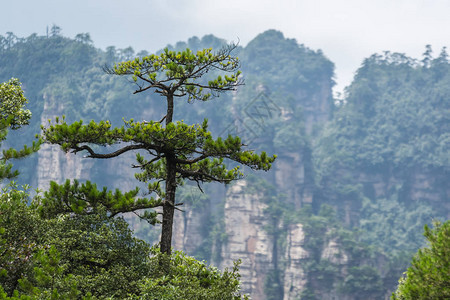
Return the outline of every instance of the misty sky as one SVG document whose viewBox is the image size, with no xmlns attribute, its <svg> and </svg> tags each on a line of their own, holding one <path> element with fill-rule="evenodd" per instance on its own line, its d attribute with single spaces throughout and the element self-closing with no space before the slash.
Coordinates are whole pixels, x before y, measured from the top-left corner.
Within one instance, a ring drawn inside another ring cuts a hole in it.
<svg viewBox="0 0 450 300">
<path fill-rule="evenodd" d="M 334 91 L 342 91 L 350 82 L 354 73 L 364 59 L 372 54 L 387 50 L 404 53 L 418 59 L 424 51 L 426 44 L 431 44 L 436 56 L 444 46 L 450 47 L 450 0 L 298 0 L 280 0 L 276 1 L 258 0 L 235 0 L 219 1 L 191 0 L 187 1 L 175 0 L 18 0 L 11 1 L 0 0 L 0 35 L 10 31 L 18 36 L 25 37 L 33 33 L 44 35 L 47 27 L 55 24 L 61 27 L 63 36 L 73 37 L 79 33 L 90 33 L 95 45 L 103 49 L 112 45 L 121 48 L 132 46 L 136 51 L 145 50 L 152 52 L 181 40 L 186 41 L 189 37 L 209 34 L 245 45 L 258 34 L 268 29 L 276 29 L 282 31 L 287 38 L 292 38 L 312 49 L 322 49 L 325 55 L 335 63 L 337 87 Z"/>
</svg>

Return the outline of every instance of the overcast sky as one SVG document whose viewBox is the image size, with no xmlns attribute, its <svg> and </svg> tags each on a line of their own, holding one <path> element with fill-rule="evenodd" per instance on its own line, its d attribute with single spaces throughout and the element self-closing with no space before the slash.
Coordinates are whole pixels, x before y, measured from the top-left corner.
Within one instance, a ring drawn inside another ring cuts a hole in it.
<svg viewBox="0 0 450 300">
<path fill-rule="evenodd" d="M 363 60 L 372 54 L 387 50 L 404 53 L 418 59 L 424 51 L 426 44 L 431 44 L 436 56 L 444 46 L 450 47 L 450 0 L 280 0 L 276 1 L 260 0 L 229 0 L 223 1 L 190 0 L 186 1 L 176 0 L 0 0 L 0 35 L 10 31 L 18 36 L 25 37 L 33 33 L 44 35 L 47 27 L 55 24 L 61 27 L 63 36 L 73 37 L 79 33 L 89 32 L 95 45 L 103 49 L 112 45 L 121 48 L 132 46 L 136 51 L 145 50 L 152 52 L 193 36 L 201 37 L 206 34 L 211 34 L 229 41 L 239 41 L 244 46 L 257 35 L 268 29 L 276 29 L 282 31 L 287 38 L 292 38 L 312 49 L 322 49 L 325 55 L 335 63 L 337 87 L 335 91 L 340 91 L 351 82 L 352 76 Z"/>
</svg>

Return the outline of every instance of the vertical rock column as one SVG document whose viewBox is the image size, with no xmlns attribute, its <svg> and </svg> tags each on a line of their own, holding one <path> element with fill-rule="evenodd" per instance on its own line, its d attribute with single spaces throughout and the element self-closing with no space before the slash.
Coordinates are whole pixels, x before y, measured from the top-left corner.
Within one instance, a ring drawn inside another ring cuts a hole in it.
<svg viewBox="0 0 450 300">
<path fill-rule="evenodd" d="M 303 248 L 305 237 L 302 224 L 293 224 L 289 226 L 287 237 L 287 241 L 285 257 L 286 261 L 286 267 L 284 273 L 284 300 L 298 299 L 302 291 L 305 287 L 307 283 L 307 275 L 303 269 L 303 260 L 309 256 L 308 252 Z"/>
<path fill-rule="evenodd" d="M 253 300 L 265 299 L 264 286 L 266 275 L 272 268 L 272 256 L 273 242 L 270 237 L 264 229 L 267 224 L 267 219 L 264 215 L 264 209 L 268 206 L 260 201 L 262 195 L 250 195 L 245 193 L 246 185 L 245 181 L 238 181 L 229 189 L 226 200 L 225 209 L 225 228 L 228 238 L 226 243 L 222 249 L 222 255 L 223 259 L 220 268 L 231 267 L 235 260 L 241 259 L 242 263 L 240 267 L 242 290 L 245 293 L 250 293 Z"/>
<path fill-rule="evenodd" d="M 82 159 L 83 154 L 76 155 L 69 153 L 64 153 L 58 145 L 52 145 L 44 144 L 38 153 L 38 167 L 36 171 L 36 184 L 39 189 L 45 190 L 49 189 L 50 181 L 54 181 L 61 183 L 67 179 L 80 179 L 82 180 L 89 179 L 89 173 L 93 163 L 91 159 Z M 41 122 L 44 126 L 48 125 L 48 120 L 54 121 L 56 117 L 60 117 L 63 113 L 63 106 L 53 99 L 52 95 L 44 94 L 43 98 L 44 104 L 44 108 L 41 117 Z"/>
</svg>

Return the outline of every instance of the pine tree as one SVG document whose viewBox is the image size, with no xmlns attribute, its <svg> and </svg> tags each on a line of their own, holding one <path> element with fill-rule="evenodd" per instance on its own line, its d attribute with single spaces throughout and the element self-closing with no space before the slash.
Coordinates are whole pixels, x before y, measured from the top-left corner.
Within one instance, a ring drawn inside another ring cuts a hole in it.
<svg viewBox="0 0 450 300">
<path fill-rule="evenodd" d="M 228 183 L 243 176 L 239 166 L 230 169 L 226 167 L 224 160 L 230 160 L 257 170 L 269 170 L 276 156 L 269 156 L 264 152 L 257 154 L 250 150 L 245 150 L 245 146 L 238 137 L 229 136 L 224 139 L 220 138 L 214 139 L 208 129 L 208 121 L 204 120 L 202 124 L 188 125 L 181 121 L 173 122 L 174 106 L 174 99 L 182 97 L 188 101 L 206 101 L 223 92 L 235 90 L 242 82 L 240 78 L 239 61 L 230 54 L 236 46 L 232 45 L 214 53 L 208 48 L 194 53 L 188 49 L 180 52 L 165 50 L 159 55 L 154 54 L 117 64 L 110 68 L 104 68 L 108 74 L 124 76 L 131 76 L 137 87 L 134 94 L 152 90 L 163 97 L 167 104 L 166 115 L 159 121 L 148 121 L 136 122 L 132 119 L 125 122 L 124 126 L 113 128 L 110 122 L 104 121 L 85 124 L 81 121 L 68 125 L 63 118 L 43 129 L 43 138 L 48 143 L 60 145 L 63 151 L 77 153 L 85 150 L 89 158 L 106 159 L 119 156 L 130 151 L 145 150 L 149 157 L 145 157 L 141 154 L 136 154 L 137 164 L 132 167 L 139 168 L 142 172 L 135 175 L 137 179 L 148 184 L 148 191 L 153 197 L 136 199 L 138 189 L 124 194 L 119 191 L 113 193 L 105 189 L 98 191 L 95 186 L 89 182 L 80 186 L 77 182 L 67 182 L 62 187 L 53 182 L 50 191 L 46 194 L 44 206 L 58 210 L 63 209 L 71 209 L 80 213 L 91 213 L 99 204 L 106 208 L 113 214 L 147 208 L 163 207 L 162 217 L 161 252 L 170 254 L 174 212 L 181 203 L 176 202 L 175 194 L 177 187 L 185 180 L 196 181 L 199 187 L 202 182 L 213 182 Z M 91 145 L 119 145 L 120 149 L 107 153 L 98 153 Z M 226 74 L 217 76 L 214 80 L 206 81 L 204 76 L 210 71 L 219 71 Z M 158 222 L 156 212 L 147 212 L 143 217 L 153 223 Z"/>
</svg>

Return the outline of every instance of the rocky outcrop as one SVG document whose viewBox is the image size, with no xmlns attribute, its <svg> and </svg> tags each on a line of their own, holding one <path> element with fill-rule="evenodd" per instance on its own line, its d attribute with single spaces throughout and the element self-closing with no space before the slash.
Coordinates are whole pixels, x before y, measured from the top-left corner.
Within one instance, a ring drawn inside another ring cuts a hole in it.
<svg viewBox="0 0 450 300">
<path fill-rule="evenodd" d="M 276 164 L 274 164 L 272 172 L 275 174 L 275 182 L 278 189 L 286 194 L 286 200 L 291 203 L 293 203 L 296 209 L 300 208 L 305 204 L 312 204 L 313 192 L 306 177 L 312 174 L 305 174 L 305 163 L 303 153 L 280 153 L 277 158 Z"/>
<path fill-rule="evenodd" d="M 207 220 L 208 214 L 204 211 L 209 208 L 207 204 L 205 206 L 192 208 L 192 205 L 187 204 L 183 206 L 183 212 L 177 211 L 175 215 L 173 232 L 172 243 L 172 247 L 175 249 L 182 249 L 187 253 L 195 254 L 204 241 L 209 228 Z"/>
<path fill-rule="evenodd" d="M 450 220 L 450 201 L 442 201 L 445 199 L 450 199 L 450 186 L 448 181 L 450 177 L 448 173 L 444 170 L 421 169 L 417 168 L 414 172 L 410 174 L 409 181 L 407 185 L 409 197 L 414 201 L 425 201 L 431 204 L 437 212 L 438 211 L 447 212 L 446 218 Z"/>
<path fill-rule="evenodd" d="M 50 181 L 55 181 L 59 183 L 67 179 L 73 179 L 86 180 L 91 177 L 91 168 L 94 161 L 82 158 L 83 155 L 74 155 L 70 153 L 64 153 L 59 146 L 44 144 L 38 152 L 38 167 L 36 170 L 36 178 L 35 178 L 37 187 L 42 190 L 47 190 L 50 185 Z M 43 97 L 44 105 L 43 112 L 41 116 L 41 124 L 48 124 L 48 120 L 54 121 L 56 117 L 60 117 L 63 115 L 64 107 L 57 102 L 52 95 L 46 93 Z"/>
<path fill-rule="evenodd" d="M 329 78 L 324 77 L 321 81 L 320 87 L 314 94 L 307 93 L 303 90 L 296 91 L 296 98 L 298 99 L 298 103 L 301 108 L 303 112 L 303 116 L 305 125 L 306 133 L 311 136 L 313 136 L 318 132 L 314 132 L 314 126 L 321 126 L 327 122 L 330 118 L 332 114 L 333 106 L 332 87 L 332 83 Z"/>
<path fill-rule="evenodd" d="M 89 171 L 93 163 L 92 161 L 83 159 L 81 155 L 75 156 L 72 154 L 62 152 L 59 146 L 43 145 L 38 153 L 38 163 L 40 167 L 37 170 L 36 178 L 38 187 L 43 190 L 47 190 L 50 185 L 50 181 L 55 181 L 61 184 L 63 180 L 69 179 L 88 180 L 90 177 Z"/>
<path fill-rule="evenodd" d="M 286 267 L 284 271 L 284 284 L 283 288 L 284 294 L 284 300 L 297 299 L 307 284 L 307 275 L 303 268 L 305 258 L 309 257 L 309 253 L 303 248 L 305 239 L 305 235 L 301 224 L 294 224 L 289 226 L 289 230 L 287 236 L 285 257 L 286 261 Z"/>
<path fill-rule="evenodd" d="M 273 241 L 264 229 L 267 224 L 267 219 L 264 214 L 264 210 L 268 206 L 260 201 L 262 197 L 257 194 L 251 194 L 245 193 L 246 181 L 238 181 L 229 189 L 225 205 L 225 229 L 227 236 L 227 241 L 222 250 L 222 261 L 220 267 L 229 267 L 233 265 L 233 261 L 240 259 L 242 260 L 242 264 L 240 268 L 242 287 L 243 292 L 251 294 L 253 300 L 265 299 L 264 288 L 266 277 L 269 271 L 273 269 L 272 258 Z"/>
<path fill-rule="evenodd" d="M 84 157 L 87 153 L 81 152 L 76 154 L 70 153 L 64 153 L 58 145 L 43 144 L 38 152 L 37 166 L 35 179 L 38 189 L 47 190 L 51 180 L 60 183 L 68 179 L 76 179 L 80 181 L 90 180 L 96 182 L 100 187 L 107 186 L 114 189 L 118 188 L 123 191 L 127 191 L 135 188 L 138 183 L 134 177 L 135 169 L 131 168 L 132 164 L 135 163 L 135 153 L 129 153 L 122 155 L 118 158 L 114 158 L 105 160 L 98 160 Z M 64 106 L 57 101 L 56 97 L 49 93 L 45 93 L 43 97 L 43 111 L 41 115 L 41 124 L 47 125 L 49 120 L 52 122 L 64 115 Z M 153 112 L 151 110 L 142 110 L 143 115 L 147 115 Z"/>
</svg>

